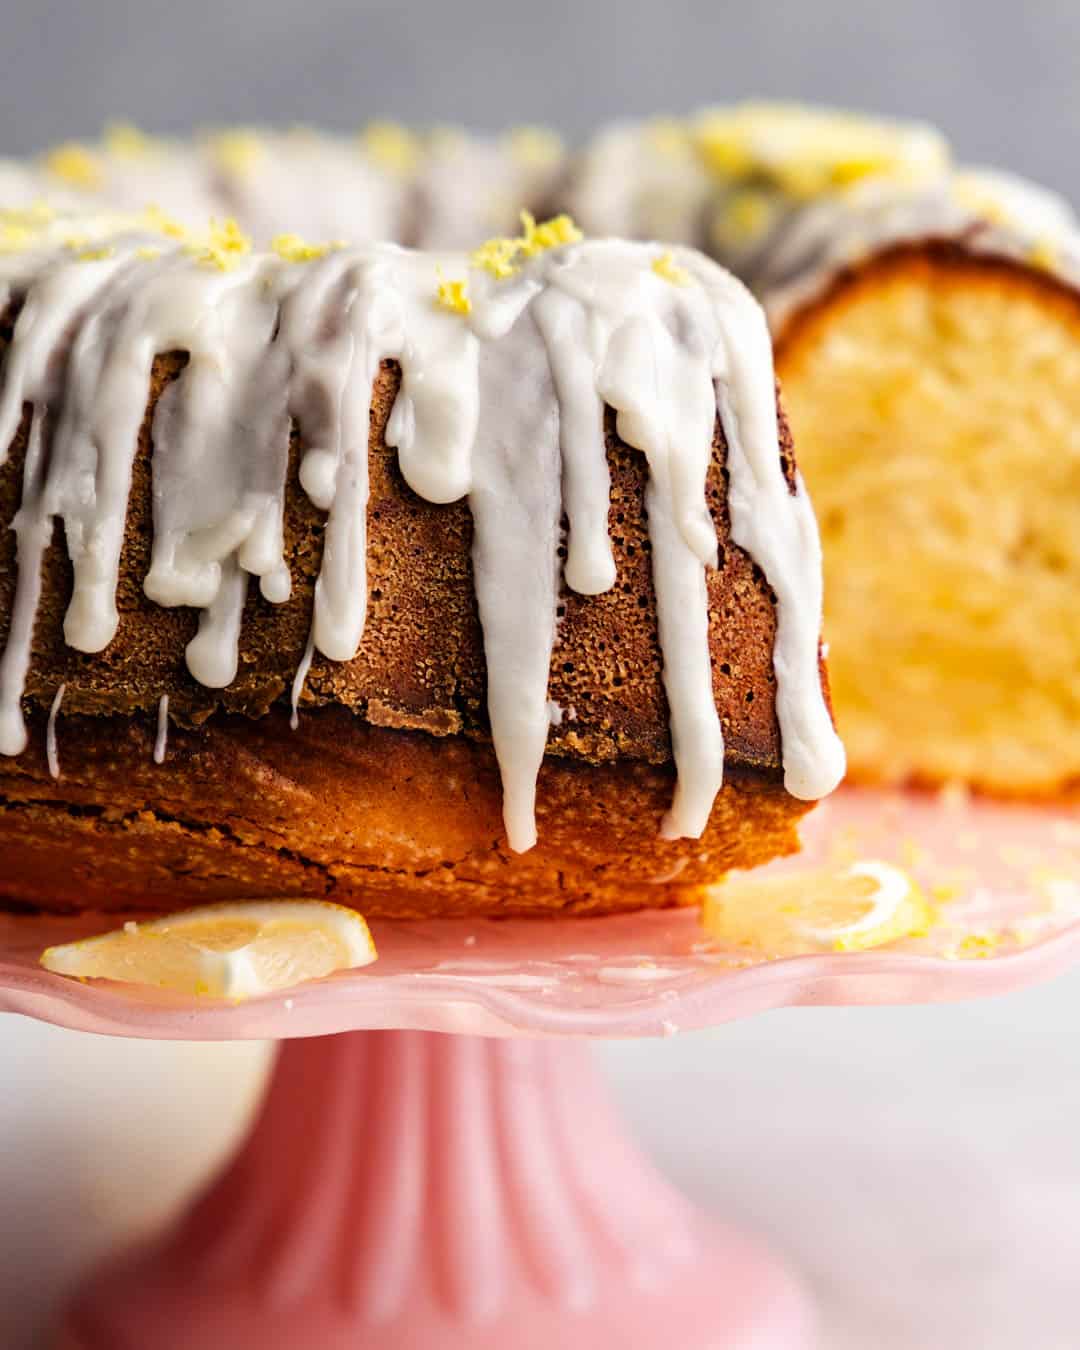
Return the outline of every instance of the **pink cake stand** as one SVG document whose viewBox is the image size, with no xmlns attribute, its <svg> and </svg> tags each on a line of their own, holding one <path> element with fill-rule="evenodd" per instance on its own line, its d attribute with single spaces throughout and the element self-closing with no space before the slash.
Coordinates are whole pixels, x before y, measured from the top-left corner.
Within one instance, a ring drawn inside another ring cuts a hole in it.
<svg viewBox="0 0 1080 1350">
<path fill-rule="evenodd" d="M 797 1281 L 758 1243 L 700 1216 L 634 1152 L 597 1088 L 580 1037 L 668 1035 L 781 1006 L 951 1000 L 1003 992 L 1061 971 L 1080 953 L 1080 812 L 994 805 L 941 797 L 842 792 L 810 818 L 803 857 L 774 865 L 780 871 L 850 857 L 898 859 L 941 900 L 941 917 L 927 936 L 868 953 L 755 960 L 707 943 L 693 913 L 649 913 L 604 920 L 388 923 L 373 926 L 381 958 L 375 966 L 238 1006 L 185 1001 L 130 987 L 80 984 L 44 973 L 36 963 L 42 946 L 87 931 L 79 920 L 6 919 L 0 927 L 0 1008 L 75 1028 L 131 1036 L 203 1039 L 270 1037 L 285 1041 L 264 1105 L 245 1147 L 170 1233 L 149 1248 L 123 1254 L 93 1278 L 69 1307 L 57 1346 L 65 1350 L 497 1350 L 657 1350 L 807 1350 L 814 1342 L 812 1306 Z"/>
</svg>

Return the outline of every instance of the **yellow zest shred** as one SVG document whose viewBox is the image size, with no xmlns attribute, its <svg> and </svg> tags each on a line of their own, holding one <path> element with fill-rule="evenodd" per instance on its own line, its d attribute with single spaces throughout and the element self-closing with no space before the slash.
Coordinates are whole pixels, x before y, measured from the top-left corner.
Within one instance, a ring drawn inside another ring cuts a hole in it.
<svg viewBox="0 0 1080 1350">
<path fill-rule="evenodd" d="M 31 246 L 35 239 L 44 227 L 55 217 L 55 209 L 43 203 L 37 203 L 28 207 L 0 209 L 0 253 L 11 253 L 21 251 Z"/>
<path fill-rule="evenodd" d="M 290 233 L 276 235 L 271 242 L 271 247 L 278 256 L 290 263 L 298 263 L 316 260 L 325 256 L 330 250 L 330 245 L 326 244 L 315 245 L 307 242 L 298 235 Z"/>
<path fill-rule="evenodd" d="M 563 154 L 563 142 L 556 133 L 547 128 L 535 126 L 522 126 L 512 129 L 508 134 L 507 139 L 512 156 L 519 162 L 527 166 L 544 167 L 556 163 Z"/>
<path fill-rule="evenodd" d="M 161 256 L 162 249 L 152 246 L 143 246 L 136 249 L 136 255 L 139 259 L 146 260 L 153 260 Z"/>
<path fill-rule="evenodd" d="M 520 218 L 522 222 L 523 232 L 520 244 L 520 251 L 527 257 L 533 257 L 546 250 L 579 241 L 584 237 L 582 232 L 575 224 L 569 215 L 561 214 L 547 221 L 538 224 L 530 212 L 522 210 Z"/>
<path fill-rule="evenodd" d="M 471 254 L 470 261 L 473 266 L 487 271 L 498 280 L 505 279 L 513 275 L 517 270 L 514 260 L 519 248 L 519 240 L 504 237 L 489 239 Z"/>
<path fill-rule="evenodd" d="M 685 286 L 689 284 L 692 278 L 687 271 L 675 262 L 674 257 L 671 251 L 666 251 L 657 257 L 652 264 L 652 271 L 659 277 L 673 285 L 680 286 Z"/>
<path fill-rule="evenodd" d="M 360 133 L 361 144 L 368 154 L 382 166 L 402 175 L 408 175 L 418 166 L 422 153 L 420 139 L 408 128 L 392 121 L 372 121 Z"/>
<path fill-rule="evenodd" d="M 107 259 L 113 257 L 115 251 L 112 246 L 104 245 L 99 247 L 87 248 L 77 253 L 76 257 L 76 261 L 83 262 L 98 261 Z"/>
<path fill-rule="evenodd" d="M 205 243 L 187 245 L 185 250 L 202 264 L 215 267 L 223 271 L 229 271 L 252 249 L 251 239 L 243 233 L 235 220 L 230 218 L 221 223 L 212 220 Z"/>
<path fill-rule="evenodd" d="M 467 292 L 467 280 L 447 280 L 440 276 L 437 292 L 437 303 L 443 308 L 462 315 L 471 314 L 472 304 Z"/>
<path fill-rule="evenodd" d="M 1001 944 L 1001 935 L 994 933 L 972 933 L 965 937 L 959 944 L 957 950 L 959 955 L 968 959 L 984 959 L 994 956 Z"/>
<path fill-rule="evenodd" d="M 487 271 L 498 280 L 508 279 L 520 269 L 519 256 L 534 257 L 545 250 L 580 241 L 584 236 L 569 215 L 564 214 L 538 224 L 529 212 L 521 211 L 523 233 L 515 237 L 506 236 L 489 239 L 470 255 L 471 266 Z"/>
<path fill-rule="evenodd" d="M 45 156 L 44 167 L 48 172 L 81 188 L 95 190 L 101 187 L 103 182 L 103 171 L 99 160 L 87 147 L 76 142 L 68 142 L 54 148 Z"/>
<path fill-rule="evenodd" d="M 19 222 L 3 221 L 0 225 L 0 253 L 12 253 L 21 251 L 29 246 L 33 239 L 34 231 L 28 226 Z"/>
<path fill-rule="evenodd" d="M 150 205 L 145 210 L 143 215 L 148 228 L 172 238 L 181 239 L 188 237 L 188 230 L 184 225 L 168 215 L 158 205 Z"/>
</svg>

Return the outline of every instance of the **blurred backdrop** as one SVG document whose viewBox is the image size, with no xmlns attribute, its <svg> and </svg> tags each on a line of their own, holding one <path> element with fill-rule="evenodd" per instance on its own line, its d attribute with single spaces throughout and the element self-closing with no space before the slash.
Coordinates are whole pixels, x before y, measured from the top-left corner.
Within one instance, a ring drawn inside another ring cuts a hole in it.
<svg viewBox="0 0 1080 1350">
<path fill-rule="evenodd" d="M 944 126 L 964 158 L 1008 166 L 1078 196 L 1080 2 L 1045 0 L 1010 7 L 983 0 L 711 0 L 580 0 L 359 3 L 355 0 L 187 0 L 183 5 L 113 0 L 0 0 L 4 79 L 0 80 L 0 153 L 28 152 L 122 116 L 154 131 L 180 131 L 194 123 L 302 121 L 349 129 L 374 116 L 495 128 L 511 123 L 549 121 L 573 138 L 612 116 L 678 111 L 751 95 L 806 98 L 927 118 Z M 1075 1350 L 1080 1341 L 1075 1295 L 1080 1230 L 1080 973 L 995 1003 L 921 1009 L 792 1011 L 670 1042 L 606 1047 L 600 1056 L 632 1125 L 663 1166 L 702 1203 L 766 1234 L 806 1271 L 823 1306 L 825 1350 Z M 110 1042 L 0 1017 L 0 1350 L 36 1348 L 57 1297 L 90 1259 L 114 1241 L 162 1221 L 241 1129 L 258 1087 L 265 1057 L 261 1046 L 173 1046 Z"/>
<path fill-rule="evenodd" d="M 2 0 L 4 77 L 0 84 L 0 116 L 4 151 L 23 152 L 96 130 L 108 119 L 130 118 L 152 131 L 180 131 L 195 122 L 313 122 L 349 130 L 372 116 L 495 128 L 514 122 L 548 121 L 573 137 L 616 115 L 684 111 L 712 101 L 758 96 L 807 98 L 927 118 L 944 126 L 966 158 L 1006 165 L 1068 192 L 1078 186 L 1080 162 L 1073 150 L 1080 121 L 1080 5 L 1074 0 L 1028 0 L 1023 6 L 968 0 L 665 0 L 653 6 L 641 0 L 397 0 L 186 0 L 182 5 L 149 0 Z"/>
</svg>

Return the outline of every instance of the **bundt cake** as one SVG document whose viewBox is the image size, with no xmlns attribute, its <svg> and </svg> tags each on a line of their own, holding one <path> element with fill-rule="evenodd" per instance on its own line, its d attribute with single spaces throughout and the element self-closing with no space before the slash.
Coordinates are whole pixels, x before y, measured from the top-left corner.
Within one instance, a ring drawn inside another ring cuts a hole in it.
<svg viewBox="0 0 1080 1350">
<path fill-rule="evenodd" d="M 288 234 L 260 253 L 232 222 L 195 237 L 158 209 L 136 219 L 31 207 L 0 216 L 0 521 L 0 795 L 5 905 L 119 910 L 225 897 L 327 895 L 380 915 L 595 912 L 692 900 L 699 884 L 793 848 L 798 816 L 843 777 L 844 755 L 832 726 L 819 654 L 820 558 L 816 527 L 778 407 L 765 315 L 737 280 L 693 251 L 611 241 L 582 242 L 567 217 L 489 241 L 470 255 L 307 243 Z"/>
</svg>

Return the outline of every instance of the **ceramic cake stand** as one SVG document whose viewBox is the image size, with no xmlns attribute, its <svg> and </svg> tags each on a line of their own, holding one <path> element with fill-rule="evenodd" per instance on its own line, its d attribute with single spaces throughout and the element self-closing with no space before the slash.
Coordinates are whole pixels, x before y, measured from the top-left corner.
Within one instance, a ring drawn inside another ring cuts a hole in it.
<svg viewBox="0 0 1080 1350">
<path fill-rule="evenodd" d="M 785 1005 L 950 1000 L 1006 991 L 1061 970 L 1080 954 L 1080 817 L 947 799 L 847 792 L 818 809 L 806 827 L 807 854 L 776 869 L 855 857 L 891 857 L 921 876 L 943 904 L 930 935 L 869 953 L 753 961 L 708 945 L 693 913 L 652 913 L 602 920 L 388 923 L 373 926 L 381 960 L 372 967 L 238 1006 L 180 1001 L 121 986 L 79 984 L 42 972 L 35 963 L 42 946 L 86 930 L 71 920 L 10 919 L 0 929 L 0 1007 L 74 1028 L 122 1035 L 202 1039 L 268 1037 L 285 1040 L 262 1111 L 243 1150 L 170 1233 L 151 1247 L 123 1255 L 94 1277 L 69 1308 L 58 1344 L 68 1350 L 581 1350 L 807 1350 L 814 1342 L 812 1309 L 798 1282 L 757 1243 L 701 1216 L 639 1157 L 621 1131 L 593 1077 L 580 1037 L 666 1035 Z"/>
</svg>

